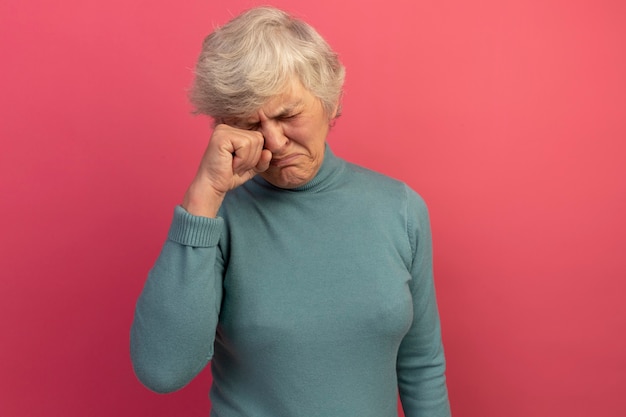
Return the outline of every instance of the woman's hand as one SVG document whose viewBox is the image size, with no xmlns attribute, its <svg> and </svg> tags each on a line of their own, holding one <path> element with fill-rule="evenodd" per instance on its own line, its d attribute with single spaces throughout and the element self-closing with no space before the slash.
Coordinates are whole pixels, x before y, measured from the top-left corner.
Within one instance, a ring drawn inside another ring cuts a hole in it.
<svg viewBox="0 0 626 417">
<path fill-rule="evenodd" d="M 264 148 L 264 139 L 261 133 L 257 131 L 239 129 L 224 124 L 216 125 L 195 177 L 188 189 L 181 206 L 191 214 L 208 217 L 215 217 L 227 192 L 237 187 L 250 179 L 260 172 L 267 170 L 272 156 L 271 152 Z"/>
</svg>

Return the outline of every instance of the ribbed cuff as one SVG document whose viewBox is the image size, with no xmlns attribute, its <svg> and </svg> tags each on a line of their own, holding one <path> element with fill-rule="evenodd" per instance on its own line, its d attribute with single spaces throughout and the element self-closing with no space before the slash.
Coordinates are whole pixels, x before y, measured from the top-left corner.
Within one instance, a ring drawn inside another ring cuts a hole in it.
<svg viewBox="0 0 626 417">
<path fill-rule="evenodd" d="M 209 218 L 192 215 L 185 210 L 180 206 L 175 207 L 173 219 L 168 235 L 168 239 L 186 246 L 199 247 L 209 247 L 216 246 L 220 238 L 224 222 L 222 218 Z"/>
</svg>

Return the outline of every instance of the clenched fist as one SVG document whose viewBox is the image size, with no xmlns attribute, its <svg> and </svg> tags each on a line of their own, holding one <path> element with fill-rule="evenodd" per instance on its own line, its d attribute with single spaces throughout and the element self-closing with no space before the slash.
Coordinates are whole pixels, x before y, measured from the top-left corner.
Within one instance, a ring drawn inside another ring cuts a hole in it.
<svg viewBox="0 0 626 417">
<path fill-rule="evenodd" d="M 237 187 L 250 179 L 260 172 L 264 172 L 268 169 L 272 155 L 270 151 L 264 148 L 264 137 L 259 131 L 241 129 L 220 123 L 214 130 L 195 177 L 188 189 L 183 200 L 182 207 L 193 215 L 209 217 L 215 217 L 227 192 Z"/>
</svg>

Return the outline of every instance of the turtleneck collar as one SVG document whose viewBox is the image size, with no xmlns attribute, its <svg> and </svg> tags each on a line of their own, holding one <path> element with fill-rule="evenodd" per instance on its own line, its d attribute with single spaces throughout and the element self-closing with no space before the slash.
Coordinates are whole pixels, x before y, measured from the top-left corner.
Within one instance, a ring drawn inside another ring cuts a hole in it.
<svg viewBox="0 0 626 417">
<path fill-rule="evenodd" d="M 341 159 L 335 156 L 327 143 L 326 142 L 323 161 L 321 166 L 314 178 L 305 184 L 299 187 L 288 189 L 277 187 L 268 182 L 259 175 L 255 176 L 253 180 L 261 186 L 289 192 L 318 192 L 330 186 L 336 182 L 340 174 L 343 170 L 345 166 L 345 162 Z"/>
</svg>

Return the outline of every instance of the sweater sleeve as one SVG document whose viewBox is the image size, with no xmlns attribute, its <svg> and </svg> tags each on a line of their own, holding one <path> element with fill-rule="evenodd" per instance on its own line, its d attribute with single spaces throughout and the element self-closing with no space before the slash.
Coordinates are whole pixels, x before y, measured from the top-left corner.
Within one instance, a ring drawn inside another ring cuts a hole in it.
<svg viewBox="0 0 626 417">
<path fill-rule="evenodd" d="M 171 392 L 180 389 L 193 379 L 206 365 L 213 355 L 213 345 L 222 296 L 222 263 L 217 244 L 224 226 L 223 218 L 211 219 L 191 215 L 180 207 L 176 207 L 167 240 L 149 275 L 137 302 L 130 337 L 130 354 L 136 376 L 148 388 L 159 393 Z"/>
<path fill-rule="evenodd" d="M 407 187 L 408 198 L 407 211 L 407 226 L 413 254 L 411 269 L 412 280 L 409 284 L 413 300 L 413 321 L 410 329 L 400 345 L 397 363 L 398 384 L 401 402 L 406 417 L 450 417 L 450 410 L 445 375 L 445 361 L 441 335 L 441 331 L 433 277 L 432 258 L 432 245 L 430 224 L 427 207 L 421 197 Z"/>
</svg>

